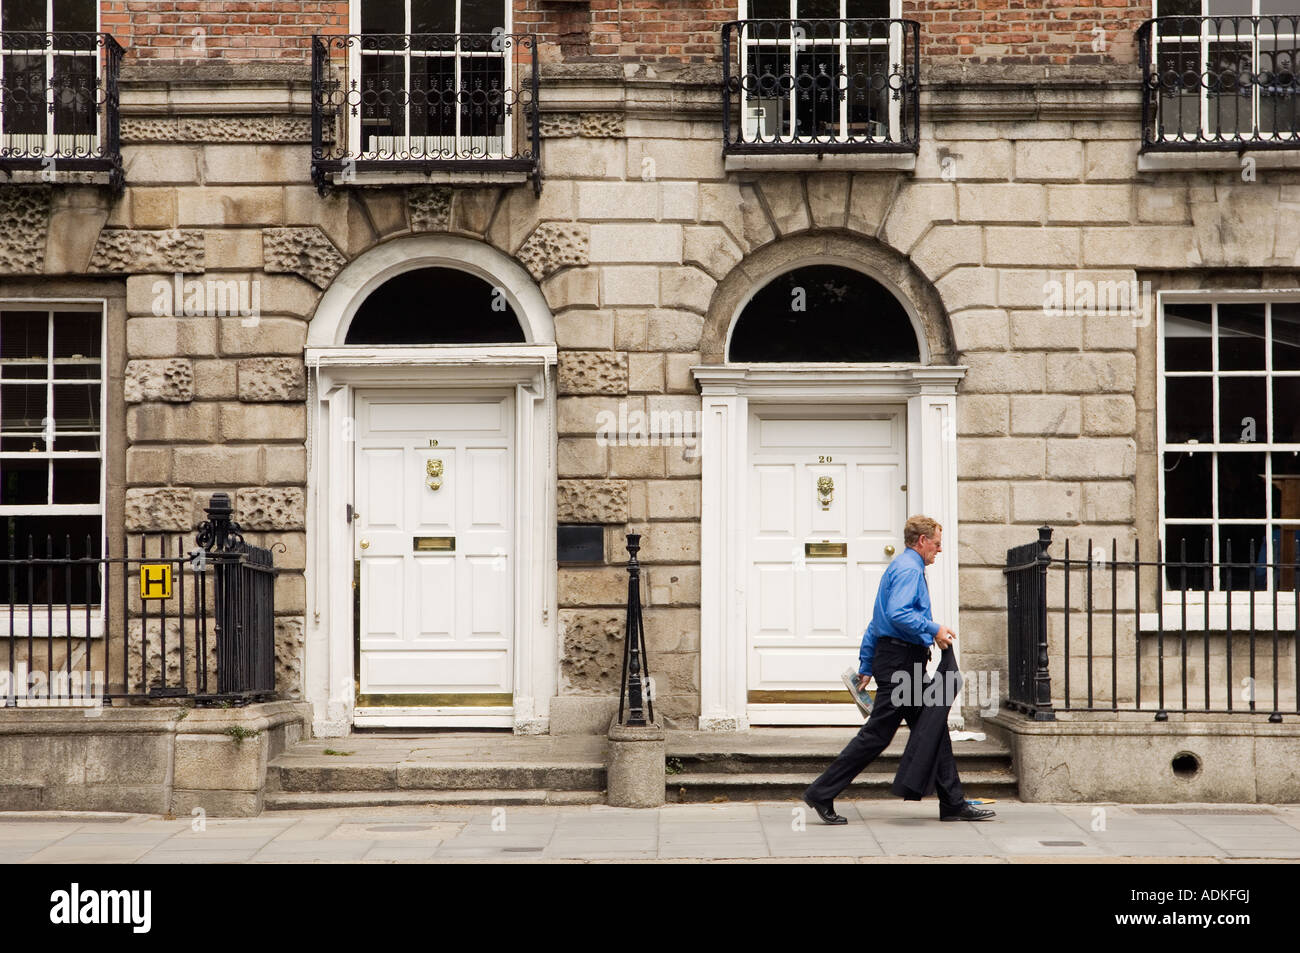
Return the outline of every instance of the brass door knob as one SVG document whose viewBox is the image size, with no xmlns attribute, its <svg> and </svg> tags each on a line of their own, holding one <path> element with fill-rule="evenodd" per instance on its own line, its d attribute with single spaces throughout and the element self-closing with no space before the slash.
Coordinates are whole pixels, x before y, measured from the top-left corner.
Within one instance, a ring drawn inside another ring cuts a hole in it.
<svg viewBox="0 0 1300 953">
<path fill-rule="evenodd" d="M 364 550 L 368 548 L 370 544 L 369 539 L 362 539 L 360 542 L 360 548 Z"/>
<path fill-rule="evenodd" d="M 892 544 L 888 544 L 884 547 L 884 551 L 887 556 L 893 556 L 895 552 L 895 548 Z"/>
</svg>

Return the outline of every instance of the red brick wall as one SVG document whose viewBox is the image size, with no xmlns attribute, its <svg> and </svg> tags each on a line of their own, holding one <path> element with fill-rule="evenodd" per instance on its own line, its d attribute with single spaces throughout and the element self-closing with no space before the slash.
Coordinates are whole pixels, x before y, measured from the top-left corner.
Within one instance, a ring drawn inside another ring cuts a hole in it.
<svg viewBox="0 0 1300 953">
<path fill-rule="evenodd" d="M 145 60 L 247 60 L 308 61 L 311 36 L 316 33 L 342 33 L 348 30 L 348 0 L 261 0 L 257 2 L 224 2 L 220 0 L 176 0 L 167 3 L 154 0 L 101 0 L 101 26 L 127 48 L 127 56 Z"/>
<path fill-rule="evenodd" d="M 1081 3 L 1076 0 L 903 0 L 903 17 L 921 22 L 921 58 L 923 72 L 927 63 L 1080 65 L 1136 62 L 1134 33 L 1142 21 L 1151 17 L 1151 0 L 1098 0 L 1092 3 Z M 1102 31 L 1099 40 L 1093 29 L 1100 27 Z"/>
<path fill-rule="evenodd" d="M 922 64 L 939 62 L 1053 64 L 1130 63 L 1134 58 L 1133 30 L 1150 15 L 1151 0 L 1096 0 L 1092 4 L 1068 0 L 903 0 L 903 16 L 922 22 Z M 128 56 L 144 60 L 248 60 L 307 61 L 311 34 L 348 31 L 348 0 L 249 0 L 240 3 L 217 0 L 103 0 L 102 23 L 128 50 Z M 737 0 L 515 0 L 515 31 L 534 31 L 543 38 L 545 59 L 576 61 L 620 59 L 642 62 L 709 63 L 720 57 L 720 25 L 736 17 Z M 1094 50 L 1095 27 L 1103 28 L 1104 50 Z"/>
</svg>

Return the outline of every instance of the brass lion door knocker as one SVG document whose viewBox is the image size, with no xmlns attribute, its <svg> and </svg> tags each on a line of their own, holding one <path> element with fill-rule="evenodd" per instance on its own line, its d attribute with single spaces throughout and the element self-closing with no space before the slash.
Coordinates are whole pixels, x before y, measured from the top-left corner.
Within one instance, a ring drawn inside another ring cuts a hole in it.
<svg viewBox="0 0 1300 953">
<path fill-rule="evenodd" d="M 834 485 L 832 477 L 828 476 L 820 476 L 817 480 L 817 489 L 819 501 L 823 510 L 829 510 L 833 499 Z"/>
<path fill-rule="evenodd" d="M 428 478 L 426 482 L 427 487 L 432 491 L 436 491 L 440 489 L 442 484 L 443 466 L 443 461 L 440 459 L 429 459 L 426 464 L 426 473 Z"/>
</svg>

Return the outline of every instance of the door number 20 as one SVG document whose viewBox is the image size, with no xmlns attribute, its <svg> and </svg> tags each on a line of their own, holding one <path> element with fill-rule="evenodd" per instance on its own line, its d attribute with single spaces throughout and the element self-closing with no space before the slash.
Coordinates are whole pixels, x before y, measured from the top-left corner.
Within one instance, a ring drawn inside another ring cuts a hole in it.
<svg viewBox="0 0 1300 953">
<path fill-rule="evenodd" d="M 819 455 L 818 460 L 819 464 L 828 464 L 833 462 L 832 456 L 826 455 Z"/>
</svg>

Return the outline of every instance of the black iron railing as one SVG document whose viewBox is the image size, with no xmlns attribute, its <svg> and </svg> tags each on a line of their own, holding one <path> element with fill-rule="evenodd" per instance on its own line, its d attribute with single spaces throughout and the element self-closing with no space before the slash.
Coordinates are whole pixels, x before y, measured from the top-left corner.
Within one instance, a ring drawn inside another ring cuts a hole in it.
<svg viewBox="0 0 1300 953">
<path fill-rule="evenodd" d="M 319 189 L 362 181 L 369 172 L 523 172 L 532 177 L 535 190 L 540 193 L 540 132 L 538 106 L 539 76 L 535 35 L 497 32 L 488 34 L 379 34 L 315 36 L 312 43 L 312 178 Z"/>
<path fill-rule="evenodd" d="M 1276 149 L 1300 147 L 1300 12 L 1296 15 L 1245 16 L 1163 17 L 1144 22 L 1137 33 L 1143 76 L 1143 151 Z"/>
<path fill-rule="evenodd" d="M 1157 540 L 1153 559 L 1143 559 L 1140 541 L 1134 540 L 1125 559 L 1116 540 L 1096 548 L 1090 538 L 1082 555 L 1066 541 L 1062 559 L 1049 556 L 1052 529 L 1041 527 L 1038 541 L 1007 550 L 1009 707 L 1046 721 L 1064 711 L 1151 712 L 1156 720 L 1167 720 L 1168 713 L 1267 714 L 1270 722 L 1281 722 L 1283 711 L 1300 715 L 1300 620 L 1300 566 L 1291 547 L 1288 559 L 1267 559 L 1267 548 L 1253 540 L 1236 560 L 1228 540 L 1221 559 L 1214 559 L 1207 542 L 1197 554 L 1182 539 L 1171 554 Z M 1049 661 L 1058 668 L 1055 680 L 1049 675 Z"/>
<path fill-rule="evenodd" d="M 894 19 L 833 19 L 779 20 L 759 19 L 729 22 L 722 27 L 723 65 L 723 134 L 725 154 L 915 152 L 919 143 L 919 22 Z"/>
<path fill-rule="evenodd" d="M 271 550 L 246 543 L 232 520 L 229 496 L 215 493 L 191 547 L 179 536 L 148 534 L 117 540 L 77 540 L 78 556 L 71 539 L 34 541 L 30 537 L 0 560 L 0 644 L 8 659 L 0 664 L 0 676 L 7 678 L 0 705 L 17 706 L 71 705 L 89 707 L 121 701 L 191 700 L 197 704 L 241 703 L 274 697 L 274 568 Z"/>
<path fill-rule="evenodd" d="M 119 74 L 123 48 L 107 33 L 56 32 L 45 33 L 0 31 L 0 168 L 10 179 L 16 171 L 39 172 L 41 182 L 54 182 L 59 172 L 105 172 L 115 190 L 123 187 L 123 171 L 120 147 Z"/>
</svg>

